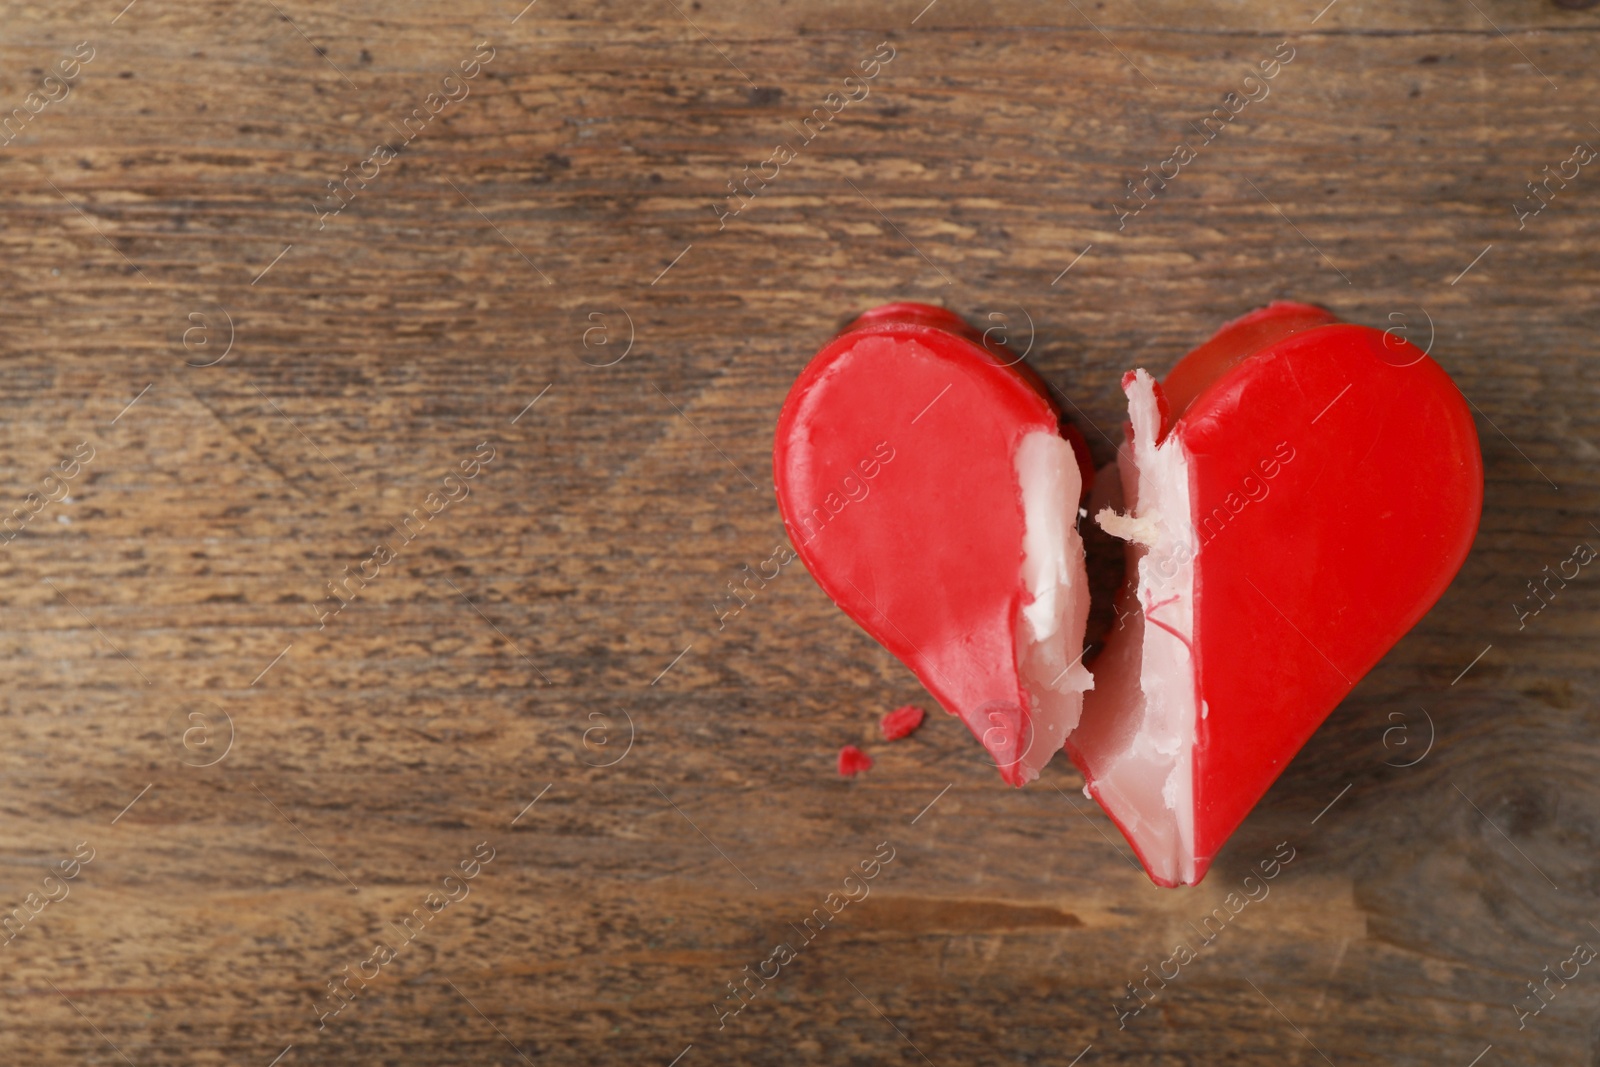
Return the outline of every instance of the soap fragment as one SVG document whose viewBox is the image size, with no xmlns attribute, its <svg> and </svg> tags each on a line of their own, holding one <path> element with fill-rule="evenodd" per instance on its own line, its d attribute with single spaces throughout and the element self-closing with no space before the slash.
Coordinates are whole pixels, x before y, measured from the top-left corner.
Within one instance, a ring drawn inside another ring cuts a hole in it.
<svg viewBox="0 0 1600 1067">
<path fill-rule="evenodd" d="M 860 772 L 871 769 L 874 762 L 872 757 L 854 745 L 845 745 L 840 750 L 838 756 L 838 773 L 844 777 L 851 778 Z"/>
<path fill-rule="evenodd" d="M 880 727 L 884 740 L 893 741 L 905 738 L 920 728 L 924 721 L 926 714 L 925 710 L 915 705 L 906 705 L 885 714 L 880 721 Z"/>
</svg>

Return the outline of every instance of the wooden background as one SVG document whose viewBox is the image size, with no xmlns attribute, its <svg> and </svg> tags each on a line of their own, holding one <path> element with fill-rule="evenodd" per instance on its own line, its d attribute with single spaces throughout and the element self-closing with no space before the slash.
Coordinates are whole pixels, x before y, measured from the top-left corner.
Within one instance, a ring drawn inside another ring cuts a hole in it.
<svg viewBox="0 0 1600 1067">
<path fill-rule="evenodd" d="M 301 0 L 68 0 L 0 5 L 0 114 L 9 114 L 81 40 L 95 57 L 0 153 L 0 453 L 9 512 L 85 441 L 95 458 L 0 551 L 5 675 L 0 912 L 22 907 L 81 841 L 95 858 L 0 950 L 0 1060 L 8 1064 L 1074 1064 L 1600 1064 L 1600 973 L 1585 967 L 1521 1032 L 1513 1005 L 1582 941 L 1600 947 L 1596 574 L 1587 569 L 1520 630 L 1514 604 L 1581 541 L 1598 546 L 1600 173 L 1589 166 L 1520 231 L 1511 205 L 1582 140 L 1600 144 L 1600 9 L 1579 0 L 1272 0 L 936 1 L 537 0 L 320 4 Z M 1077 405 L 1101 461 L 1121 421 L 1117 377 L 1135 363 L 1159 372 L 1226 319 L 1275 297 L 1300 297 L 1424 341 L 1478 407 L 1488 492 L 1478 545 L 1450 592 L 1332 716 L 1194 891 L 1153 889 L 1063 759 L 1026 791 L 1005 789 L 959 724 L 940 713 L 910 742 L 876 742 L 877 716 L 924 693 L 793 566 L 719 631 L 712 602 L 783 541 L 770 481 L 771 427 L 790 381 L 843 318 L 891 298 L 941 302 L 1009 336 Z M 1162 196 L 1119 233 L 1111 206 L 1284 40 L 1296 58 Z M 1284 840 L 1297 858 L 1145 1012 L 1118 1030 L 1117 999 Z M 873 886 L 721 1031 L 713 1006 L 883 841 L 897 852 Z M 484 40 L 495 54 L 470 87 L 324 229 L 313 205 Z M 731 180 L 759 162 L 886 40 L 897 52 L 870 87 L 724 230 L 715 219 Z M 483 841 L 496 858 L 354 1001 L 319 1029 L 317 1002 Z M 496 458 L 349 606 L 319 629 L 317 603 L 484 441 Z M 879 765 L 852 783 L 832 771 L 842 743 L 864 743 Z"/>
</svg>

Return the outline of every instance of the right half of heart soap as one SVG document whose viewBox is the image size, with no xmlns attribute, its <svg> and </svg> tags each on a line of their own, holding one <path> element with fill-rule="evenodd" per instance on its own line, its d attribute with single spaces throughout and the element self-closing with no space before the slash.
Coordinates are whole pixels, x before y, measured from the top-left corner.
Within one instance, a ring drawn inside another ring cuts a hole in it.
<svg viewBox="0 0 1600 1067">
<path fill-rule="evenodd" d="M 1123 499 L 1100 515 L 1105 529 L 1128 540 L 1129 580 L 1122 593 L 1122 624 L 1097 659 L 1081 725 L 1066 745 L 1096 797 L 1133 843 L 1154 881 L 1167 885 L 1196 883 L 1222 845 L 1334 707 L 1440 597 L 1470 551 L 1482 506 L 1482 461 L 1470 409 L 1448 375 L 1420 350 L 1390 333 L 1344 323 L 1308 305 L 1276 304 L 1230 324 L 1172 370 L 1163 388 L 1142 371 L 1126 376 L 1131 425 L 1118 462 Z"/>
</svg>

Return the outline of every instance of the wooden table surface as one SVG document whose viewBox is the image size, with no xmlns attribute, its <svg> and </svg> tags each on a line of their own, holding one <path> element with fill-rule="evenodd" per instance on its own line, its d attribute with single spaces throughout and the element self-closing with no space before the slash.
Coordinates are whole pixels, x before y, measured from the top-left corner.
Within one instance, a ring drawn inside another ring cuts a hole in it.
<svg viewBox="0 0 1600 1067">
<path fill-rule="evenodd" d="M 0 1063 L 11 1064 L 1042 1064 L 1600 1064 L 1600 973 L 1575 946 L 1600 946 L 1600 787 L 1596 783 L 1598 575 L 1588 569 L 1518 625 L 1529 582 L 1600 537 L 1598 313 L 1600 170 L 1552 182 L 1542 211 L 1527 189 L 1600 137 L 1600 7 L 1543 0 L 1261 0 L 994 0 L 345 3 L 274 0 L 67 0 L 0 6 L 1 461 L 5 469 L 3 805 Z M 878 715 L 926 694 L 793 565 L 719 629 L 715 601 L 784 542 L 768 462 L 774 416 L 797 370 L 852 312 L 895 298 L 942 303 L 1007 335 L 1073 402 L 1101 462 L 1122 420 L 1117 378 L 1136 363 L 1159 373 L 1228 317 L 1288 296 L 1424 341 L 1475 404 L 1488 477 L 1475 551 L 1443 600 L 1352 693 L 1248 819 L 1199 889 L 1154 889 L 1064 759 L 1026 790 L 1005 788 L 960 724 L 939 712 L 912 741 L 877 742 Z M 1129 993 L 1283 841 L 1296 857 L 1139 1015 L 1118 1020 Z M 894 859 L 811 941 L 796 931 L 874 853 Z M 1185 141 L 1197 156 L 1122 228 L 1130 181 L 1158 168 Z M 799 948 L 736 1017 L 716 1007 L 784 941 Z M 878 766 L 847 783 L 832 764 L 843 743 L 865 744 Z M 1233 92 L 1257 95 L 1208 143 L 1200 123 Z M 1287 54 L 1265 94 L 1250 72 Z"/>
</svg>

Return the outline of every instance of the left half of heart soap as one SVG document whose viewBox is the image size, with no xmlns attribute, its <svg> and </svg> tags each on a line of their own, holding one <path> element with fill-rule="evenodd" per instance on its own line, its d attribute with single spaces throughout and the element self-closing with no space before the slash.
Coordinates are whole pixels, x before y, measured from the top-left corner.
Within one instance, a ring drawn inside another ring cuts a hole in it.
<svg viewBox="0 0 1600 1067">
<path fill-rule="evenodd" d="M 774 446 L 774 483 L 789 537 L 809 572 L 834 602 L 908 667 L 949 712 L 960 717 L 983 745 L 1006 782 L 1019 786 L 1036 777 L 1076 725 L 1092 678 L 1081 662 L 1089 602 L 1082 543 L 1077 528 L 1081 498 L 1094 474 L 1081 435 L 1061 418 L 1039 377 L 1002 346 L 941 307 L 894 303 L 865 313 L 822 349 L 798 377 L 781 411 Z"/>
</svg>

